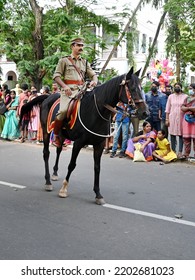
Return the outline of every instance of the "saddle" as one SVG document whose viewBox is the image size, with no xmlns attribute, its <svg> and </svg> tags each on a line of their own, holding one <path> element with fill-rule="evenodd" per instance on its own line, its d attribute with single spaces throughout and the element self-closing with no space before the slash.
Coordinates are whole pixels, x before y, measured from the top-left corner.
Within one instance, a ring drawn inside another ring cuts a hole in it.
<svg viewBox="0 0 195 280">
<path fill-rule="evenodd" d="M 69 105 L 67 110 L 67 114 L 65 120 L 65 124 L 63 128 L 64 129 L 68 129 L 66 128 L 72 129 L 74 126 L 77 116 L 78 109 L 80 105 L 80 101 L 82 97 L 83 97 L 87 90 L 88 84 L 88 82 L 85 82 L 82 87 L 79 91 L 75 97 L 70 100 Z M 56 115 L 59 110 L 60 100 L 60 98 L 58 98 L 51 107 L 48 114 L 47 125 L 47 130 L 49 134 L 54 128 Z"/>
<path fill-rule="evenodd" d="M 78 99 L 73 98 L 70 102 L 68 107 L 67 114 L 65 121 L 65 126 L 64 124 L 63 129 L 68 129 L 66 128 L 72 129 L 74 126 L 77 116 L 78 109 L 80 105 L 80 99 Z M 59 110 L 60 102 L 60 98 L 58 98 L 51 107 L 48 114 L 47 123 L 47 132 L 50 133 L 52 132 L 54 128 L 56 115 Z"/>
</svg>

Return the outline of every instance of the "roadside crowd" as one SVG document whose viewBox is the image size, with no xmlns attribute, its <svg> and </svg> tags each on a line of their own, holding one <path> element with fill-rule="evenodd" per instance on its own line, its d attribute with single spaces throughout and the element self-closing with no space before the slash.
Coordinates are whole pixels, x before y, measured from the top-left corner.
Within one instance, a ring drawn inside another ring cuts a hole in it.
<svg viewBox="0 0 195 280">
<path fill-rule="evenodd" d="M 158 81 L 152 81 L 150 91 L 145 94 L 142 89 L 142 95 L 148 107 L 150 114 L 142 123 L 131 110 L 128 104 L 120 102 L 117 105 L 118 112 L 113 117 L 114 137 L 107 138 L 104 153 L 110 153 L 111 158 L 118 156 L 121 158 L 129 157 L 136 161 L 144 161 L 159 160 L 164 163 L 168 163 L 177 159 L 189 159 L 191 152 L 195 158 L 195 84 L 190 84 L 187 94 L 182 91 L 182 84 L 177 83 L 173 86 L 167 85 L 164 92 L 160 92 Z M 22 106 L 39 95 L 44 94 L 54 94 L 59 92 L 58 86 L 54 81 L 51 92 L 49 86 L 44 86 L 39 93 L 35 87 L 30 88 L 26 83 L 21 86 L 17 83 L 16 88 L 10 90 L 6 84 L 0 86 L 0 138 L 7 140 L 14 140 L 23 143 L 27 140 L 33 141 L 39 144 L 43 142 L 42 128 L 40 122 L 40 110 L 39 106 L 34 106 L 30 115 L 24 115 L 21 126 L 19 127 L 19 119 Z M 66 138 L 64 145 L 68 145 L 72 142 Z M 129 112 L 129 116 L 122 113 Z"/>
<path fill-rule="evenodd" d="M 40 122 L 40 110 L 39 106 L 34 106 L 32 112 L 28 115 L 24 115 L 20 127 L 19 126 L 19 122 L 21 110 L 22 106 L 36 97 L 42 94 L 47 94 L 47 95 L 59 93 L 59 88 L 57 84 L 53 82 L 51 91 L 49 86 L 44 86 L 39 93 L 36 88 L 32 86 L 31 88 L 26 84 L 22 84 L 21 89 L 19 84 L 16 85 L 16 88 L 10 90 L 6 84 L 2 85 L 0 89 L 0 138 L 10 141 L 17 141 L 23 143 L 26 141 L 30 141 L 39 144 L 43 143 L 43 137 L 42 130 Z M 66 140 L 65 145 L 71 144 L 69 140 Z M 51 133 L 51 143 L 53 136 Z"/>
<path fill-rule="evenodd" d="M 134 114 L 130 117 L 123 117 L 122 112 L 130 110 L 127 104 L 117 103 L 118 112 L 113 118 L 115 131 L 113 139 L 107 139 L 106 149 L 104 153 L 109 153 L 111 148 L 110 158 L 114 158 L 118 155 L 121 158 L 129 156 L 134 161 L 144 161 L 159 160 L 166 163 L 180 159 L 189 159 L 192 152 L 194 159 L 195 155 L 195 84 L 190 84 L 187 93 L 183 92 L 181 83 L 175 83 L 173 87 L 171 85 L 167 85 L 164 92 L 160 91 L 158 82 L 154 80 L 151 84 L 150 91 L 143 94 L 150 113 L 149 117 L 144 121 L 141 128 L 139 130 L 139 120 Z M 129 127 L 133 126 L 133 134 L 129 128 Z M 117 154 L 118 149 L 121 151 Z"/>
</svg>

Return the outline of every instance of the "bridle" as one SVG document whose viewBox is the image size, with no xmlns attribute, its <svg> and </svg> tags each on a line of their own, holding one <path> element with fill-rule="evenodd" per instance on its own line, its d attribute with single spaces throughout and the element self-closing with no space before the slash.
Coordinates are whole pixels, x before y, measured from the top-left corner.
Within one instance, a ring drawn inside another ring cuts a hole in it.
<svg viewBox="0 0 195 280">
<path fill-rule="evenodd" d="M 135 100 L 133 99 L 130 91 L 128 87 L 128 82 L 129 84 L 130 80 L 123 79 L 121 83 L 120 84 L 121 87 L 119 93 L 119 100 L 122 94 L 123 88 L 124 86 L 125 90 L 125 91 L 128 102 L 128 106 L 129 105 L 133 107 L 136 108 L 136 104 L 139 103 L 141 103 L 145 101 L 142 99 L 135 99 Z"/>
</svg>

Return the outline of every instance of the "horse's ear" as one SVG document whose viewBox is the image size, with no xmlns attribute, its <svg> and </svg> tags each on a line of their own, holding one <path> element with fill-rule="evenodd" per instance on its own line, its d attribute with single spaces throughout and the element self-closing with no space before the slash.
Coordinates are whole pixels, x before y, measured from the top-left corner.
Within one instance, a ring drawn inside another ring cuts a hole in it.
<svg viewBox="0 0 195 280">
<path fill-rule="evenodd" d="M 133 74 L 133 65 L 127 74 L 126 77 L 127 81 L 128 80 L 130 79 L 132 74 Z"/>
<path fill-rule="evenodd" d="M 137 72 L 133 73 L 139 77 L 140 71 L 141 73 L 141 67 Z"/>
</svg>

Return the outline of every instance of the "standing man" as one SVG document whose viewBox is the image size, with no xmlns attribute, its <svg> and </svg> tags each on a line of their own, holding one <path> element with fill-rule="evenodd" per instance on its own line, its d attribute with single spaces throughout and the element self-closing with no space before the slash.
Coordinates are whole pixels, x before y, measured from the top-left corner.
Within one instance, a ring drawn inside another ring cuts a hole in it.
<svg viewBox="0 0 195 280">
<path fill-rule="evenodd" d="M 57 83 L 55 82 L 53 82 L 52 85 L 52 94 L 59 93 L 60 93 L 60 90 Z"/>
<path fill-rule="evenodd" d="M 167 127 L 165 123 L 166 121 L 166 111 L 165 113 L 167 101 L 169 96 L 172 92 L 172 86 L 170 85 L 166 85 L 165 90 L 165 91 L 162 95 L 160 99 L 159 117 L 161 120 L 161 129 L 165 131 L 165 138 L 168 138 L 168 125 Z"/>
<path fill-rule="evenodd" d="M 159 84 L 157 81 L 153 81 L 151 85 L 151 90 L 145 95 L 147 104 L 150 112 L 150 116 L 147 119 L 147 120 L 151 125 L 152 129 L 159 131 L 161 128 L 161 121 L 159 117 L 160 101 L 162 94 L 159 90 Z"/>
<path fill-rule="evenodd" d="M 65 118 L 70 100 L 76 96 L 85 81 L 85 77 L 87 76 L 92 80 L 89 84 L 89 88 L 95 87 L 98 81 L 97 77 L 95 73 L 87 60 L 81 57 L 81 53 L 83 52 L 84 43 L 81 38 L 77 38 L 71 41 L 71 47 L 72 51 L 71 55 L 66 57 L 62 57 L 59 61 L 53 76 L 54 81 L 61 87 L 60 108 L 55 120 L 54 131 L 54 139 L 53 144 L 59 148 L 61 144 L 59 136 L 59 132 L 62 126 L 64 118 Z"/>
<path fill-rule="evenodd" d="M 112 152 L 110 156 L 110 158 L 114 158 L 116 156 L 116 152 L 118 147 L 118 141 L 121 133 L 122 131 L 122 141 L 121 150 L 119 154 L 119 158 L 122 158 L 126 156 L 125 153 L 127 146 L 129 132 L 129 128 L 130 120 L 129 116 L 127 116 L 123 115 L 123 112 L 130 113 L 130 109 L 128 104 L 125 104 L 121 102 L 120 101 L 117 105 L 118 109 L 118 113 L 113 117 L 113 120 L 115 120 L 115 130 L 116 132 L 114 136 L 113 143 Z"/>
</svg>

